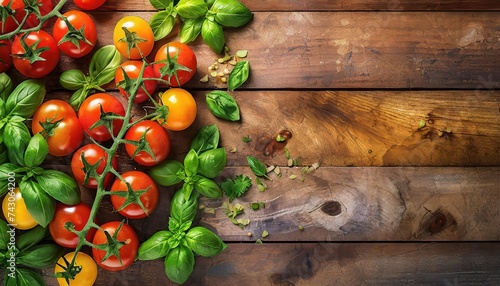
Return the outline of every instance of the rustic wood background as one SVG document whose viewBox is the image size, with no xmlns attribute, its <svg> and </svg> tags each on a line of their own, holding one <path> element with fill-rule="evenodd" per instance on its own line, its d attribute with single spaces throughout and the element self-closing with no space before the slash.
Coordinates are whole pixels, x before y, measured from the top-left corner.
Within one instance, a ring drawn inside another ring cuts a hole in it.
<svg viewBox="0 0 500 286">
<path fill-rule="evenodd" d="M 195 94 L 199 108 L 197 120 L 187 131 L 171 133 L 173 147 L 171 159 L 183 159 L 191 140 L 201 126 L 216 123 L 221 131 L 221 145 L 235 153 L 228 152 L 228 167 L 222 177 L 244 173 L 254 178 L 246 164 L 246 155 L 256 156 L 269 165 L 280 166 L 283 176 L 267 182 L 269 188 L 262 194 L 254 185 L 247 195 L 236 201 L 248 207 L 243 217 L 252 221 L 244 231 L 231 223 L 219 208 L 225 200 L 202 200 L 205 208 L 214 208 L 214 213 L 200 212 L 197 221 L 218 233 L 228 243 L 228 249 L 214 259 L 197 258 L 194 273 L 186 285 L 500 285 L 500 187 L 500 4 L 498 0 L 448 1 L 312 0 L 256 1 L 242 0 L 255 14 L 254 20 L 242 29 L 226 31 L 227 44 L 233 50 L 248 49 L 252 77 L 241 89 L 233 93 L 241 108 L 242 121 L 237 123 L 224 122 L 212 116 L 203 101 L 206 91 L 225 87 L 219 82 L 198 82 L 216 56 L 200 39 L 191 44 L 198 57 L 198 72 L 186 88 Z M 155 11 L 148 1 L 109 0 L 97 11 L 89 12 L 99 27 L 99 45 L 109 44 L 114 24 L 125 15 L 138 15 L 148 20 Z M 97 285 L 172 285 L 164 275 L 163 261 L 136 262 L 126 271 L 115 273 L 100 271 Z M 292 157 L 299 157 L 302 165 L 320 164 L 320 168 L 300 181 L 288 179 L 290 175 L 301 176 L 301 167 L 288 168 L 283 149 L 265 157 L 264 150 L 274 135 L 285 128 L 294 135 L 287 145 Z M 159 209 L 146 220 L 130 221 L 143 239 L 166 226 L 170 197 L 177 188 L 163 188 Z M 70 94 L 60 88 L 57 82 L 59 72 L 72 68 L 88 69 L 89 56 L 77 61 L 63 57 L 57 72 L 47 77 L 51 97 L 68 98 Z M 119 219 L 105 200 L 100 221 Z M 67 171 L 69 158 L 51 158 L 48 164 Z M 136 167 L 125 155 L 120 157 L 122 172 Z M 266 209 L 253 212 L 247 205 L 256 201 L 266 201 Z M 262 245 L 254 244 L 265 229 L 269 232 Z M 178 38 L 177 31 L 156 46 Z M 45 276 L 52 286 L 56 283 L 48 269 Z M 92 200 L 91 192 L 83 189 L 85 200 Z M 243 143 L 241 137 L 253 138 L 251 143 Z M 425 128 L 418 129 L 420 120 L 426 120 Z M 109 91 L 120 97 L 110 84 Z M 66 9 L 75 8 L 68 2 Z"/>
</svg>

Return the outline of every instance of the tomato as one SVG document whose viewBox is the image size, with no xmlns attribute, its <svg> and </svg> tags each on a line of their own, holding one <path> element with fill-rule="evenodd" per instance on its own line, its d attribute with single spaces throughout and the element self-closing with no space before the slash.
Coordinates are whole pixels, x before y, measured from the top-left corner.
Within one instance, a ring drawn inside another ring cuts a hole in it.
<svg viewBox="0 0 500 286">
<path fill-rule="evenodd" d="M 106 126 L 102 125 L 90 129 L 93 125 L 99 121 L 101 116 L 101 109 L 107 113 L 113 113 L 120 116 L 125 116 L 125 111 L 123 105 L 117 99 L 110 95 L 105 93 L 97 93 L 84 100 L 78 112 L 78 117 L 82 125 L 85 132 L 91 137 L 97 141 L 101 142 L 111 139 L 111 135 Z M 113 132 L 115 136 L 118 134 L 123 123 L 123 120 L 115 119 L 112 122 Z"/>
<path fill-rule="evenodd" d="M 134 229 L 127 224 L 123 223 L 117 234 L 116 239 L 124 244 L 119 250 L 121 261 L 114 255 L 112 255 L 104 261 L 102 261 L 106 254 L 106 251 L 92 248 L 92 254 L 94 259 L 100 267 L 106 270 L 113 271 L 118 271 L 126 269 L 134 262 L 139 246 L 139 239 Z M 108 242 L 104 231 L 108 232 L 111 237 L 113 237 L 117 231 L 121 223 L 117 221 L 112 221 L 101 225 L 101 229 L 97 230 L 93 240 L 93 244 L 98 245 L 109 243 Z"/>
<path fill-rule="evenodd" d="M 49 224 L 49 230 L 52 237 L 55 242 L 60 245 L 67 248 L 76 248 L 78 244 L 79 240 L 78 236 L 64 227 L 67 222 L 72 222 L 76 231 L 82 230 L 90 217 L 91 209 L 87 204 L 81 202 L 76 205 L 68 205 L 60 203 L 57 204 L 53 219 Z M 96 229 L 92 228 L 86 235 L 86 240 L 90 242 L 93 239 Z"/>
<path fill-rule="evenodd" d="M 69 279 L 70 284 L 68 284 L 64 278 L 57 278 L 57 281 L 60 286 L 93 286 L 97 278 L 98 271 L 97 266 L 95 262 L 92 257 L 87 254 L 79 251 L 76 255 L 75 266 L 82 267 L 79 273 L 75 275 L 74 279 Z M 59 259 L 55 267 L 54 273 L 57 275 L 57 273 L 64 272 L 63 265 L 65 268 L 68 266 L 64 260 L 64 257 L 70 264 L 75 256 L 75 252 L 71 252 L 62 257 Z"/>
<path fill-rule="evenodd" d="M 25 203 L 20 192 L 19 188 L 15 188 L 15 189 L 8 192 L 4 198 L 2 204 L 2 209 L 4 216 L 9 224 L 13 225 L 16 229 L 25 230 L 30 229 L 34 227 L 38 224 L 31 214 L 28 211 Z"/>
<path fill-rule="evenodd" d="M 11 47 L 11 42 L 8 40 L 0 40 L 0 73 L 7 71 L 11 66 L 12 64 Z"/>
<path fill-rule="evenodd" d="M 33 134 L 44 132 L 44 126 L 50 130 L 45 130 L 51 135 L 46 139 L 49 146 L 49 154 L 56 156 L 65 156 L 70 154 L 78 148 L 83 140 L 83 129 L 81 124 L 77 117 L 75 112 L 71 106 L 66 102 L 61 100 L 50 100 L 41 104 L 33 115 L 32 128 Z"/>
<path fill-rule="evenodd" d="M 52 1 L 50 0 L 36 0 L 41 16 L 45 16 L 46 15 L 52 11 L 54 7 Z M 39 25 L 40 21 L 36 14 L 32 13 L 28 16 L 28 17 L 24 26 L 24 28 L 30 28 L 35 27 Z M 48 25 L 48 21 L 45 21 L 42 25 L 42 27 L 46 27 Z"/>
<path fill-rule="evenodd" d="M 143 205 L 146 212 L 136 203 L 130 204 L 122 208 L 126 200 L 126 198 L 116 195 L 111 195 L 111 201 L 114 208 L 116 210 L 122 215 L 127 218 L 133 219 L 137 219 L 146 217 L 154 211 L 158 203 L 158 189 L 156 184 L 151 177 L 149 177 L 146 173 L 139 171 L 129 171 L 121 175 L 124 180 L 130 185 L 135 192 L 148 190 L 140 196 L 140 200 Z M 124 191 L 128 191 L 126 183 L 117 177 L 111 187 L 111 192 Z"/>
<path fill-rule="evenodd" d="M 154 35 L 152 30 L 148 23 L 143 19 L 137 16 L 126 16 L 119 20 L 114 29 L 113 36 L 113 41 L 115 46 L 121 54 L 129 59 L 139 59 L 147 57 L 152 51 L 154 44 Z M 132 34 L 128 40 L 124 30 L 125 29 Z"/>
<path fill-rule="evenodd" d="M 27 77 L 34 78 L 40 78 L 45 76 L 55 69 L 54 68 L 58 65 L 60 53 L 57 44 L 53 37 L 48 33 L 42 30 L 38 31 L 33 31 L 26 35 L 17 35 L 14 40 L 11 47 L 11 51 L 13 58 L 13 63 L 16 69 L 22 74 Z M 29 48 L 27 52 L 20 43 L 23 37 L 24 41 Z M 34 59 L 34 62 L 30 62 L 30 59 Z"/>
<path fill-rule="evenodd" d="M 178 42 L 170 42 L 160 47 L 155 56 L 154 67 L 157 77 L 163 76 L 162 78 L 167 81 L 170 81 L 170 86 L 178 87 L 188 82 L 195 74 L 197 66 L 197 60 L 196 56 L 191 48 L 185 44 Z M 175 64 L 183 66 L 190 70 L 176 70 L 177 78 L 171 72 L 169 76 L 165 70 L 175 70 Z M 168 55 L 171 59 L 171 62 L 168 62 Z"/>
<path fill-rule="evenodd" d="M 107 1 L 105 0 L 74 0 L 74 3 L 80 8 L 84 10 L 92 10 L 96 9 L 101 6 Z"/>
<path fill-rule="evenodd" d="M 194 121 L 196 117 L 197 111 L 197 106 L 196 102 L 191 94 L 187 91 L 183 89 L 179 88 L 171 88 L 163 93 L 161 96 L 161 100 L 164 106 L 167 106 L 169 109 L 169 113 L 166 122 L 163 120 L 159 120 L 163 127 L 170 130 L 178 131 L 183 130 L 189 127 Z"/>
<path fill-rule="evenodd" d="M 170 139 L 166 130 L 155 121 L 148 120 L 144 120 L 132 126 L 125 135 L 124 140 L 139 141 L 145 133 L 145 139 L 152 151 L 154 158 L 144 150 L 140 151 L 133 159 L 138 163 L 145 166 L 154 166 L 166 159 L 170 151 Z M 132 144 L 126 142 L 125 148 L 128 155 L 132 158 L 138 147 Z"/>
<path fill-rule="evenodd" d="M 127 98 L 127 94 L 122 85 L 124 85 L 124 71 L 130 79 L 137 79 L 142 68 L 143 62 L 141 61 L 126 61 L 121 64 L 121 68 L 117 68 L 115 78 L 115 82 L 119 89 L 121 94 Z M 135 98 L 133 103 L 141 103 L 145 101 L 149 98 L 148 94 L 153 95 L 157 88 L 157 84 L 155 80 L 145 80 L 142 87 L 138 90 Z M 155 76 L 153 66 L 149 65 L 145 67 L 143 74 L 143 78 L 154 78 Z"/>
<path fill-rule="evenodd" d="M 74 36 L 69 38 L 64 38 L 68 33 L 68 25 L 62 18 L 58 18 L 55 23 L 53 29 L 53 35 L 58 44 L 59 49 L 65 54 L 74 58 L 79 58 L 88 54 L 94 47 L 97 41 L 97 32 L 95 24 L 91 17 L 87 13 L 76 10 L 71 10 L 63 14 L 63 15 L 72 26 L 78 31 L 83 30 L 78 36 Z M 81 39 L 82 33 L 85 39 Z"/>
<path fill-rule="evenodd" d="M 5 34 L 14 31 L 19 25 L 22 21 L 26 14 L 25 7 L 23 0 L 0 0 L 0 6 L 6 7 L 10 4 L 10 8 L 13 12 L 13 14 L 9 15 L 4 22 L 0 21 L 0 28 L 1 34 Z"/>
<path fill-rule="evenodd" d="M 87 144 L 76 151 L 73 155 L 71 163 L 71 167 L 73 175 L 75 179 L 79 184 L 89 188 L 97 188 L 97 182 L 94 178 L 90 178 L 87 184 L 84 184 L 85 175 L 83 162 L 81 158 L 82 154 L 90 165 L 95 165 L 100 159 L 101 161 L 96 169 L 97 174 L 102 174 L 108 159 L 107 153 L 100 147 L 95 144 Z M 110 184 L 113 177 L 111 173 L 108 173 L 104 181 L 104 185 L 106 186 Z M 118 169 L 118 162 L 116 157 L 112 157 L 112 164 L 113 168 Z"/>
</svg>

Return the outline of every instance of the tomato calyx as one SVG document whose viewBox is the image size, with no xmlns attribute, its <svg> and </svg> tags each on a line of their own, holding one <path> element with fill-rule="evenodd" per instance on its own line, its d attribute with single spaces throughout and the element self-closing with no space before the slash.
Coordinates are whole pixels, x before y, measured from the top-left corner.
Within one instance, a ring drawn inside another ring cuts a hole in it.
<svg viewBox="0 0 500 286">
<path fill-rule="evenodd" d="M 121 265 L 123 264 L 121 259 L 120 252 L 119 253 L 120 248 L 126 245 L 127 241 L 120 242 L 117 238 L 119 233 L 123 225 L 124 221 L 121 221 L 119 225 L 116 229 L 112 237 L 107 230 L 103 230 L 103 231 L 106 237 L 106 242 L 102 244 L 94 245 L 92 245 L 93 248 L 104 251 L 105 253 L 104 257 L 102 258 L 100 262 L 102 262 L 106 260 L 112 256 L 114 256 L 117 258 Z"/>
<path fill-rule="evenodd" d="M 47 139 L 55 134 L 55 130 L 60 124 L 64 119 L 64 118 L 58 119 L 60 120 L 52 121 L 55 119 L 55 115 L 54 117 L 50 119 L 48 118 L 47 117 L 45 122 L 41 121 L 38 123 L 42 126 L 43 130 L 41 133 L 42 136 L 46 139 Z"/>
<path fill-rule="evenodd" d="M 134 159 L 139 153 L 143 151 L 150 155 L 156 163 L 157 162 L 158 162 L 154 153 L 147 140 L 146 141 L 146 136 L 150 129 L 151 128 L 147 128 L 141 136 L 139 140 L 137 141 L 124 139 L 125 144 L 126 143 L 131 144 L 137 147 L 134 153 L 132 154 L 131 159 Z"/>
<path fill-rule="evenodd" d="M 167 58 L 157 62 L 154 63 L 157 64 L 166 64 L 159 69 L 160 73 L 160 77 L 162 78 L 168 75 L 168 83 L 170 86 L 171 77 L 174 76 L 180 87 L 180 82 L 178 76 L 178 71 L 184 71 L 189 72 L 193 71 L 189 68 L 183 65 L 179 64 L 178 59 L 178 58 L 180 51 L 177 51 L 175 55 L 171 57 L 169 52 L 166 53 Z M 167 51 L 169 50 L 169 46 L 167 44 Z"/>
<path fill-rule="evenodd" d="M 155 116 L 151 119 L 153 120 L 166 122 L 169 115 L 169 107 L 164 105 L 158 104 L 156 106 Z"/>
<path fill-rule="evenodd" d="M 84 31 L 85 25 L 83 25 L 80 29 L 76 29 L 65 16 L 61 16 L 61 18 L 65 23 L 67 27 L 68 31 L 58 43 L 58 45 L 60 45 L 66 42 L 70 42 L 73 44 L 80 50 L 80 42 L 83 42 L 91 46 L 94 46 L 94 44 L 88 40 L 85 36 Z"/>
<path fill-rule="evenodd" d="M 123 30 L 126 36 L 118 40 L 118 42 L 123 42 L 127 44 L 127 54 L 130 58 L 130 50 L 134 48 L 137 48 L 141 56 L 141 58 L 144 58 L 143 54 L 138 44 L 143 42 L 147 42 L 147 40 L 138 36 L 136 31 L 130 32 L 126 27 L 122 27 Z"/>
<path fill-rule="evenodd" d="M 25 33 L 20 39 L 20 43 L 25 52 L 24 54 L 14 54 L 13 56 L 18 58 L 25 59 L 29 60 L 29 63 L 32 64 L 38 61 L 46 61 L 46 59 L 40 56 L 42 52 L 49 50 L 49 47 L 44 47 L 38 48 L 38 46 L 42 40 L 40 39 L 35 42 L 30 46 L 25 42 L 25 40 L 29 34 Z"/>
<path fill-rule="evenodd" d="M 99 158 L 95 164 L 90 164 L 85 157 L 85 152 L 82 152 L 80 157 L 83 164 L 83 168 L 82 169 L 85 175 L 84 178 L 83 183 L 84 185 L 88 185 L 91 179 L 98 179 L 100 175 L 99 175 L 97 170 L 102 162 L 103 158 Z"/>
<path fill-rule="evenodd" d="M 149 214 L 146 208 L 140 199 L 142 195 L 150 190 L 151 186 L 148 186 L 146 189 L 134 190 L 129 182 L 127 182 L 122 178 L 121 178 L 125 183 L 127 187 L 127 190 L 124 190 L 112 191 L 111 195 L 115 195 L 120 197 L 125 198 L 125 200 L 121 206 L 121 207 L 115 210 L 118 212 L 122 210 L 128 206 L 132 204 L 136 204 L 143 210 L 146 215 L 150 215 Z"/>
<path fill-rule="evenodd" d="M 71 263 L 64 257 L 66 256 L 62 256 L 62 257 L 64 261 L 64 265 L 63 265 L 59 263 L 55 263 L 63 269 L 63 270 L 64 271 L 55 273 L 56 278 L 64 278 L 67 284 L 70 285 L 70 279 L 75 281 L 75 277 L 81 272 L 82 268 L 82 266 L 76 265 L 74 265 L 74 259 Z"/>
<path fill-rule="evenodd" d="M 13 8 L 12 10 L 12 5 L 13 1 L 11 1 L 5 6 L 0 6 L 0 10 L 2 25 L 1 30 L 2 32 L 2 34 L 5 29 L 5 24 L 8 17 L 12 17 L 12 18 L 17 25 L 19 25 L 20 24 L 16 18 L 14 17 L 16 12 Z"/>
<path fill-rule="evenodd" d="M 89 130 L 91 130 L 100 126 L 104 126 L 109 132 L 112 138 L 114 138 L 114 132 L 113 128 L 114 120 L 119 119 L 123 119 L 121 116 L 115 113 L 111 112 L 105 112 L 101 104 L 100 106 L 100 117 L 98 121 L 96 122 L 91 126 L 90 126 Z"/>
</svg>

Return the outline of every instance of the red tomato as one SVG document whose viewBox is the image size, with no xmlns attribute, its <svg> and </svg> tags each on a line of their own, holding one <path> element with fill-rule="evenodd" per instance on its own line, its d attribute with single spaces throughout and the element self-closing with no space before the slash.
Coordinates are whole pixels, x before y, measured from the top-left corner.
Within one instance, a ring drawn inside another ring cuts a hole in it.
<svg viewBox="0 0 500 286">
<path fill-rule="evenodd" d="M 74 3 L 80 8 L 84 10 L 92 10 L 96 9 L 101 6 L 107 1 L 105 0 L 74 0 Z"/>
<path fill-rule="evenodd" d="M 124 139 L 138 142 L 145 133 L 145 139 L 152 151 L 155 157 L 153 158 L 151 155 L 144 151 L 140 151 L 133 159 L 138 163 L 145 166 L 154 166 L 166 159 L 170 151 L 170 139 L 167 132 L 157 121 L 145 120 L 134 125 L 126 132 Z M 125 148 L 128 155 L 132 158 L 138 147 L 132 144 L 126 143 Z"/>
<path fill-rule="evenodd" d="M 140 196 L 140 200 L 147 212 L 146 212 L 136 203 L 130 204 L 122 208 L 126 200 L 124 197 L 116 195 L 111 195 L 111 201 L 114 208 L 116 210 L 122 215 L 127 218 L 133 219 L 137 219 L 146 217 L 154 211 L 158 203 L 158 188 L 154 181 L 146 173 L 139 171 L 130 171 L 122 174 L 123 179 L 130 184 L 130 185 L 135 192 L 148 190 Z M 111 187 L 111 192 L 124 191 L 128 191 L 126 183 L 117 177 Z"/>
<path fill-rule="evenodd" d="M 119 254 L 121 261 L 114 255 L 109 256 L 106 260 L 102 261 L 106 255 L 106 251 L 92 248 L 92 255 L 97 264 L 105 270 L 114 271 L 119 271 L 128 268 L 135 260 L 139 245 L 139 239 L 134 229 L 127 224 L 123 223 L 118 231 L 121 222 L 116 221 L 112 221 L 101 225 L 101 229 L 97 230 L 92 243 L 96 245 L 100 245 L 108 243 L 105 233 L 105 230 L 113 238 L 117 232 L 116 239 L 124 244 L 119 250 Z"/>
<path fill-rule="evenodd" d="M 111 135 L 108 129 L 103 125 L 98 126 L 91 129 L 92 126 L 100 120 L 101 114 L 101 109 L 107 113 L 113 113 L 120 116 L 125 116 L 125 111 L 123 105 L 117 99 L 110 95 L 105 93 L 97 93 L 84 100 L 78 112 L 78 117 L 82 125 L 85 132 L 91 137 L 97 141 L 101 142 L 111 139 Z M 112 126 L 114 135 L 116 136 L 123 124 L 123 120 L 115 119 L 114 118 Z"/>
<path fill-rule="evenodd" d="M 71 106 L 66 102 L 61 100 L 49 100 L 41 104 L 33 115 L 32 128 L 33 134 L 44 132 L 44 125 L 48 128 L 49 137 L 47 139 L 50 154 L 56 156 L 65 156 L 70 154 L 78 148 L 83 140 L 83 129 L 81 124 L 77 117 L 75 112 Z"/>
<path fill-rule="evenodd" d="M 27 77 L 34 78 L 41 78 L 53 71 L 59 61 L 60 53 L 55 40 L 50 34 L 42 30 L 30 32 L 26 37 L 23 35 L 17 35 L 15 38 L 11 48 L 11 52 L 13 57 L 13 63 L 16 69 L 22 74 Z M 27 52 L 20 43 L 23 37 L 24 41 L 29 48 Z M 38 57 L 34 62 L 30 63 L 30 58 L 32 59 Z"/>
<path fill-rule="evenodd" d="M 11 66 L 12 64 L 11 47 L 11 42 L 8 40 L 1 40 L 0 43 L 0 73 L 7 71 Z"/>
<path fill-rule="evenodd" d="M 0 0 L 0 6 L 6 7 L 10 4 L 10 9 L 14 12 L 6 18 L 5 22 L 0 21 L 0 28 L 1 34 L 5 34 L 14 31 L 19 25 L 22 21 L 26 14 L 25 7 L 23 0 Z"/>
<path fill-rule="evenodd" d="M 163 122 L 163 120 L 159 120 L 163 127 L 170 130 L 178 131 L 183 130 L 189 127 L 194 121 L 196 117 L 197 111 L 197 106 L 196 102 L 191 94 L 187 91 L 183 89 L 179 88 L 171 88 L 163 93 L 161 96 L 161 100 L 164 106 L 167 106 L 169 109 L 169 113 L 166 122 Z"/>
<path fill-rule="evenodd" d="M 53 219 L 49 224 L 49 230 L 51 235 L 55 242 L 64 247 L 71 248 L 76 248 L 78 244 L 79 240 L 78 236 L 65 228 L 65 225 L 68 221 L 74 225 L 74 230 L 81 231 L 88 221 L 90 216 L 91 210 L 90 206 L 82 202 L 76 205 L 67 205 L 60 203 L 57 204 Z M 96 229 L 92 227 L 86 235 L 86 240 L 91 242 L 94 236 Z"/>
<path fill-rule="evenodd" d="M 89 188 L 97 188 L 97 182 L 94 178 L 90 178 L 87 184 L 84 184 L 85 175 L 83 162 L 81 158 L 82 154 L 90 165 L 95 165 L 100 159 L 101 161 L 96 169 L 97 174 L 102 174 L 108 159 L 106 152 L 102 148 L 95 144 L 87 144 L 76 151 L 73 155 L 71 163 L 71 167 L 73 175 L 75 179 L 79 184 Z M 108 173 L 104 181 L 104 186 L 108 186 L 113 178 L 112 173 Z M 116 157 L 113 157 L 112 162 L 113 168 L 118 169 L 118 162 Z"/>
<path fill-rule="evenodd" d="M 46 15 L 53 10 L 54 6 L 51 0 L 36 0 L 41 16 L 45 16 Z M 35 27 L 39 25 L 40 21 L 37 15 L 33 13 L 31 13 L 28 17 L 24 26 L 24 28 L 30 28 Z M 46 20 L 42 25 L 42 27 L 46 27 L 48 23 Z"/>
<path fill-rule="evenodd" d="M 71 10 L 63 14 L 63 15 L 74 28 L 79 31 L 82 29 L 84 30 L 77 35 L 73 35 L 68 38 L 64 38 L 68 35 L 68 25 L 62 18 L 58 18 L 55 23 L 53 29 L 53 34 L 54 38 L 58 43 L 59 49 L 65 54 L 74 58 L 79 58 L 88 54 L 94 47 L 97 41 L 97 32 L 95 24 L 91 17 L 86 13 L 76 10 Z M 82 34 L 85 39 L 82 40 Z M 74 44 L 78 42 L 78 46 Z"/>
<path fill-rule="evenodd" d="M 147 57 L 153 49 L 154 43 L 154 35 L 152 30 L 148 23 L 143 19 L 137 16 L 126 16 L 119 20 L 114 29 L 113 36 L 113 41 L 115 46 L 122 55 L 130 59 L 139 59 Z M 134 34 L 136 38 L 130 42 L 124 30 L 125 29 L 132 34 Z"/>
<path fill-rule="evenodd" d="M 170 81 L 170 86 L 177 87 L 185 84 L 194 76 L 197 66 L 197 59 L 192 49 L 185 44 L 178 42 L 171 42 L 160 47 L 155 56 L 155 62 L 154 67 L 157 77 L 163 76 L 162 78 L 167 81 Z M 177 70 L 177 79 L 173 73 L 170 77 L 165 69 L 169 67 L 171 71 L 175 64 L 179 64 L 189 69 L 189 71 L 183 70 Z M 167 55 L 168 53 L 172 62 L 168 64 Z"/>
<path fill-rule="evenodd" d="M 142 68 L 143 62 L 141 61 L 126 61 L 121 64 L 121 68 L 117 68 L 115 78 L 115 82 L 118 88 L 123 96 L 128 97 L 126 92 L 122 86 L 125 86 L 123 70 L 130 79 L 137 79 Z M 138 90 L 135 98 L 133 103 L 141 103 L 145 101 L 149 98 L 148 94 L 153 95 L 157 88 L 157 84 L 155 80 L 147 80 L 143 82 L 143 86 Z M 149 65 L 145 67 L 143 74 L 143 78 L 154 78 L 155 76 L 153 66 Z"/>
</svg>

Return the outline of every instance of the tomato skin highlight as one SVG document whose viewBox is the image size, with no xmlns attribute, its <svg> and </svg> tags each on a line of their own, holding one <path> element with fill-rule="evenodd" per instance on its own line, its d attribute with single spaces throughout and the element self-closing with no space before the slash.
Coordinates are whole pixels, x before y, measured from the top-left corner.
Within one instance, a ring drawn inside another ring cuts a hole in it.
<svg viewBox="0 0 500 286">
<path fill-rule="evenodd" d="M 96 189 L 97 187 L 97 182 L 94 178 L 90 178 L 87 184 L 84 184 L 85 174 L 83 170 L 84 166 L 82 159 L 81 161 L 82 152 L 87 162 L 92 165 L 95 164 L 100 160 L 102 160 L 96 169 L 97 174 L 102 174 L 106 164 L 107 160 L 109 159 L 106 153 L 102 148 L 95 144 L 88 144 L 83 146 L 74 153 L 72 158 L 71 165 L 72 172 L 74 177 L 78 184 L 82 185 L 86 187 Z M 104 180 L 104 186 L 108 186 L 113 178 L 113 174 L 108 173 Z M 112 165 L 115 170 L 118 169 L 118 161 L 116 157 L 112 157 Z"/>
<path fill-rule="evenodd" d="M 87 254 L 83 252 L 78 252 L 76 255 L 75 266 L 78 266 L 82 267 L 81 271 L 77 274 L 76 274 L 74 280 L 70 279 L 70 284 L 68 284 L 64 278 L 57 278 L 57 281 L 60 286 L 93 286 L 97 278 L 98 271 L 97 266 L 95 262 L 92 257 Z M 61 257 L 58 261 L 54 269 L 54 274 L 65 271 L 60 265 L 66 266 L 65 265 L 64 259 Z M 64 256 L 68 262 L 72 262 L 74 255 L 75 257 L 75 252 L 70 252 Z"/>
<path fill-rule="evenodd" d="M 141 195 L 140 199 L 147 212 L 147 213 L 136 203 L 131 204 L 120 210 L 118 212 L 123 216 L 130 219 L 138 219 L 147 217 L 150 214 L 156 209 L 158 202 L 158 187 L 151 177 L 149 177 L 146 173 L 139 171 L 129 171 L 121 175 L 125 181 L 129 183 L 134 191 L 144 190 L 148 190 Z M 127 191 L 127 185 L 117 177 L 111 187 L 111 192 L 123 191 Z M 115 210 L 120 209 L 125 201 L 125 198 L 111 194 L 110 199 Z"/>
<path fill-rule="evenodd" d="M 144 120 L 132 126 L 125 135 L 124 139 L 126 140 L 137 141 L 146 133 L 145 139 L 148 143 L 155 156 L 155 159 L 149 154 L 144 151 L 140 151 L 133 159 L 137 163 L 144 166 L 153 166 L 158 164 L 166 159 L 170 151 L 170 138 L 166 130 L 155 121 L 148 120 Z M 132 157 L 138 147 L 132 144 L 126 143 L 125 148 L 128 155 Z"/>
<path fill-rule="evenodd" d="M 193 77 L 196 72 L 197 66 L 197 59 L 195 54 L 191 48 L 187 45 L 179 42 L 170 42 L 160 47 L 156 53 L 154 62 L 157 62 L 154 65 L 155 72 L 157 77 L 161 77 L 161 69 L 167 64 L 164 62 L 160 62 L 167 59 L 168 54 L 172 60 L 177 56 L 177 63 L 191 70 L 190 71 L 180 70 L 177 71 L 177 79 L 174 75 L 170 78 L 167 74 L 161 78 L 166 81 L 170 81 L 169 86 L 174 87 L 178 87 L 185 84 Z"/>
<path fill-rule="evenodd" d="M 79 240 L 78 236 L 65 228 L 66 222 L 71 222 L 74 226 L 75 230 L 79 231 L 82 230 L 90 217 L 91 207 L 81 201 L 78 205 L 67 205 L 60 203 L 57 204 L 53 220 L 49 224 L 49 230 L 52 237 L 57 244 L 67 248 L 76 248 L 78 244 Z M 86 236 L 86 241 L 91 241 L 97 229 L 93 228 L 89 230 Z"/>
<path fill-rule="evenodd" d="M 98 8 L 103 5 L 106 1 L 107 0 L 74 0 L 75 5 L 84 10 L 94 10 Z"/>
<path fill-rule="evenodd" d="M 124 81 L 124 71 L 130 79 L 137 79 L 142 68 L 143 61 L 132 60 L 123 62 L 119 68 L 117 68 L 115 76 L 115 83 L 118 87 L 121 94 L 126 98 L 128 98 L 126 91 L 122 87 L 118 86 L 120 82 Z M 143 82 L 144 86 L 138 89 L 136 96 L 133 103 L 141 103 L 149 99 L 148 93 L 151 95 L 153 95 L 157 88 L 157 84 L 155 80 L 147 80 Z M 153 66 L 149 65 L 145 67 L 143 74 L 143 78 L 154 78 L 155 76 Z"/>
<path fill-rule="evenodd" d="M 38 224 L 31 214 L 28 211 L 25 203 L 20 191 L 18 187 L 13 190 L 8 192 L 5 196 L 2 202 L 2 209 L 5 219 L 16 228 L 22 230 L 27 230 L 33 228 L 38 225 Z"/>
<path fill-rule="evenodd" d="M 78 112 L 78 117 L 85 132 L 91 137 L 97 141 L 101 142 L 109 140 L 112 138 L 108 129 L 104 126 L 98 126 L 90 129 L 95 123 L 99 121 L 101 114 L 101 105 L 104 112 L 111 112 L 121 116 L 125 116 L 125 109 L 118 99 L 106 93 L 97 93 L 84 100 Z M 123 124 L 123 120 L 115 119 L 113 122 L 113 132 L 115 136 L 118 135 L 119 131 Z"/>
<path fill-rule="evenodd" d="M 113 42 L 115 46 L 122 55 L 128 59 L 137 60 L 147 57 L 153 49 L 154 43 L 154 35 L 152 29 L 146 21 L 140 17 L 136 16 L 125 16 L 117 22 L 114 29 L 113 36 Z M 136 36 L 144 40 L 135 44 L 135 47 L 128 48 L 126 38 L 125 32 L 123 28 L 127 29 L 131 33 L 136 33 Z"/>
<path fill-rule="evenodd" d="M 12 65 L 11 47 L 12 43 L 8 40 L 1 40 L 0 43 L 0 73 L 2 73 L 8 70 Z"/>
<path fill-rule="evenodd" d="M 117 236 L 117 240 L 126 243 L 119 250 L 121 261 L 115 256 L 113 255 L 103 261 L 102 260 L 107 253 L 103 250 L 99 250 L 95 248 L 92 248 L 92 255 L 97 264 L 103 269 L 111 271 L 120 271 L 126 269 L 134 262 L 139 246 L 139 239 L 134 229 L 130 225 L 123 223 L 123 224 Z M 92 243 L 98 245 L 107 243 L 107 239 L 104 232 L 105 231 L 109 233 L 109 235 L 113 237 L 120 224 L 118 221 L 112 221 L 101 225 L 101 230 L 97 230 Z"/>
<path fill-rule="evenodd" d="M 74 58 L 79 58 L 88 54 L 94 47 L 97 41 L 97 32 L 95 24 L 92 18 L 87 13 L 76 10 L 70 10 L 63 14 L 75 29 L 80 30 L 83 26 L 83 33 L 85 38 L 92 44 L 79 40 L 79 47 L 70 41 L 60 43 L 68 31 L 68 27 L 65 21 L 59 18 L 56 21 L 53 28 L 53 34 L 54 38 L 58 44 L 59 49 L 65 54 Z"/>
<path fill-rule="evenodd" d="M 188 128 L 195 121 L 197 113 L 197 105 L 195 100 L 193 96 L 187 91 L 183 89 L 179 88 L 171 88 L 163 93 L 161 96 L 161 100 L 163 105 L 169 107 L 169 114 L 167 118 L 166 122 L 160 119 L 159 118 L 159 122 L 164 128 L 175 131 L 180 131 Z"/>
</svg>

